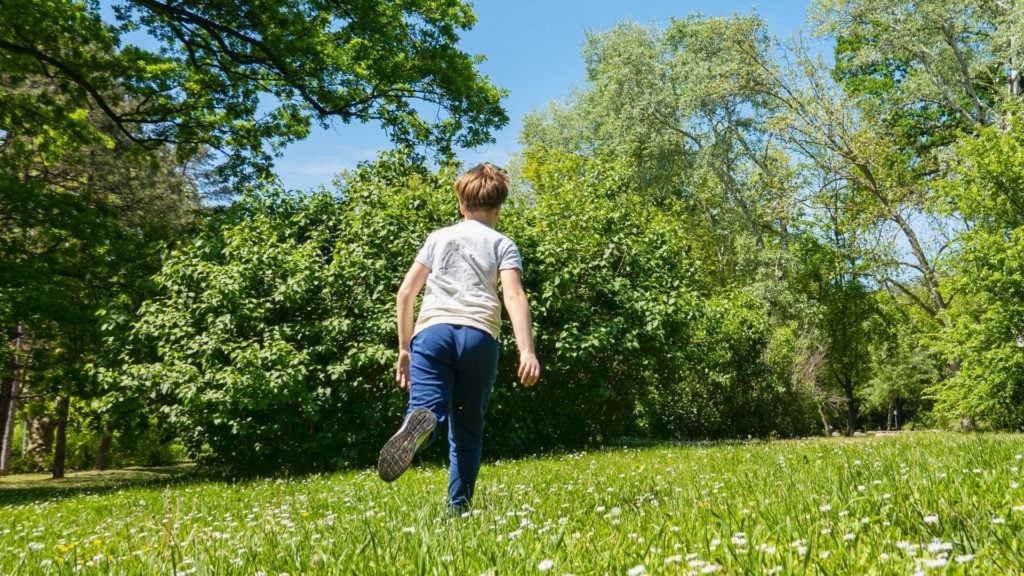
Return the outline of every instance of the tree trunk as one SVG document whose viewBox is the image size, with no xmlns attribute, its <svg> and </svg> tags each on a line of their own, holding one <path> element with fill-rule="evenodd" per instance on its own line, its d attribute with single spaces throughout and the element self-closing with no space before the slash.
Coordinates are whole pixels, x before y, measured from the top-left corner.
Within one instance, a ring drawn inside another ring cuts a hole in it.
<svg viewBox="0 0 1024 576">
<path fill-rule="evenodd" d="M 35 417 L 28 420 L 24 448 L 24 454 L 29 455 L 44 456 L 49 454 L 52 450 L 56 420 L 50 416 L 44 416 L 42 417 Z"/>
<path fill-rule="evenodd" d="M 0 477 L 9 474 L 12 449 L 13 445 L 14 426 L 17 408 L 17 378 L 13 378 L 3 382 L 0 391 Z"/>
<path fill-rule="evenodd" d="M 104 431 L 98 450 L 94 466 L 96 470 L 105 470 L 108 464 L 110 448 L 112 443 L 112 434 L 108 431 Z"/>
<path fill-rule="evenodd" d="M 18 400 L 21 393 L 24 374 L 24 364 L 22 356 L 22 350 L 24 331 L 23 325 L 19 322 L 13 332 L 13 344 L 14 350 L 11 377 L 3 382 L 0 388 L 0 476 L 9 475 L 12 455 L 14 430 L 18 406 Z"/>
<path fill-rule="evenodd" d="M 10 467 L 13 451 L 13 443 L 18 405 L 18 398 L 21 391 L 21 380 L 15 377 L 12 381 L 11 389 L 7 390 L 10 395 L 4 402 L 0 404 L 0 408 L 3 424 L 0 430 L 0 477 L 10 474 Z"/>
<path fill-rule="evenodd" d="M 894 415 L 896 410 L 895 407 L 895 400 L 891 400 L 887 410 L 887 414 L 886 431 L 892 431 L 894 426 Z"/>
<path fill-rule="evenodd" d="M 843 388 L 847 403 L 847 416 L 848 420 L 847 425 L 847 436 L 853 436 L 857 429 L 858 406 L 854 397 L 854 392 L 852 380 L 847 380 L 842 387 Z"/>
<path fill-rule="evenodd" d="M 830 437 L 832 433 L 832 427 L 828 418 L 828 416 L 823 405 L 820 401 L 817 406 L 823 424 L 824 430 L 824 434 L 826 437 Z"/>
<path fill-rule="evenodd" d="M 901 419 L 905 419 L 903 412 L 903 399 L 897 395 L 894 400 L 893 419 L 894 417 L 895 430 L 901 430 Z"/>
<path fill-rule="evenodd" d="M 56 436 L 55 441 L 52 474 L 52 479 L 59 479 L 64 478 L 65 474 L 66 446 L 67 426 L 69 407 L 69 400 L 65 395 L 58 396 L 55 404 L 56 420 Z"/>
</svg>

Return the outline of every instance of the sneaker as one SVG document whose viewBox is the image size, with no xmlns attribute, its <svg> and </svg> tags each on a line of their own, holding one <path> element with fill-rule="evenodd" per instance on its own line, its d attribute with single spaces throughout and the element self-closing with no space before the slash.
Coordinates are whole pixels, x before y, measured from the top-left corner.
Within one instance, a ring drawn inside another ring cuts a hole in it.
<svg viewBox="0 0 1024 576">
<path fill-rule="evenodd" d="M 385 482 L 392 482 L 400 476 L 410 467 L 415 453 L 422 444 L 428 439 L 436 424 L 436 418 L 433 412 L 426 408 L 416 408 L 406 419 L 402 426 L 385 444 L 380 452 L 377 469 L 379 475 Z"/>
</svg>

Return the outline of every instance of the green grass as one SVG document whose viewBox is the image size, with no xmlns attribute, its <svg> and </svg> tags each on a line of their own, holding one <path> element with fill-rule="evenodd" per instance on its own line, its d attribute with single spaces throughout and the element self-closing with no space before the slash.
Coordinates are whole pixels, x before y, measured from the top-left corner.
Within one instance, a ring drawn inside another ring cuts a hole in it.
<svg viewBox="0 0 1024 576">
<path fill-rule="evenodd" d="M 56 573 L 203 574 L 484 574 L 606 574 L 767 573 L 800 574 L 1024 573 L 1024 489 L 1020 488 L 1024 438 L 1019 436 L 919 433 L 888 437 L 676 446 L 611 450 L 487 464 L 482 469 L 474 512 L 454 517 L 445 513 L 446 470 L 431 466 L 412 470 L 394 484 L 384 484 L 370 471 L 234 483 L 189 480 L 128 485 L 120 489 L 83 486 L 43 491 L 26 481 L 0 483 L 0 574 Z"/>
</svg>

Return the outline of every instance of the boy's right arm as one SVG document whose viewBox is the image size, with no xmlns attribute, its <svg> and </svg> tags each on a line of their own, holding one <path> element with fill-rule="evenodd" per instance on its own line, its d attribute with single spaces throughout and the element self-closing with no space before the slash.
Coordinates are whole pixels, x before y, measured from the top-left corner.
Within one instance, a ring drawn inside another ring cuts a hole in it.
<svg viewBox="0 0 1024 576">
<path fill-rule="evenodd" d="M 408 391 L 410 382 L 409 375 L 410 362 L 411 358 L 410 347 L 414 325 L 414 306 L 415 300 L 430 273 L 430 269 L 416 261 L 408 271 L 398 291 L 396 299 L 398 345 L 399 351 L 396 366 L 396 381 L 400 389 Z"/>
<path fill-rule="evenodd" d="M 513 326 L 513 330 L 520 355 L 518 374 L 524 386 L 529 387 L 537 383 L 540 375 L 540 365 L 535 353 L 532 335 L 532 325 L 531 314 L 528 301 L 522 287 L 519 269 L 510 268 L 500 270 L 500 275 L 504 302 Z"/>
</svg>

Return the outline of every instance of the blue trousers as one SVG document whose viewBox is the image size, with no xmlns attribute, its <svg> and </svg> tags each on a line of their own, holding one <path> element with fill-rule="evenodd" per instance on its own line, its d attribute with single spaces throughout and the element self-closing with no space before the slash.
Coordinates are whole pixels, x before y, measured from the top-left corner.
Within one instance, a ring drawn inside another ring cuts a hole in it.
<svg viewBox="0 0 1024 576">
<path fill-rule="evenodd" d="M 441 423 L 447 421 L 450 449 L 449 492 L 448 503 L 449 507 L 460 508 L 470 504 L 481 462 L 484 416 L 495 381 L 498 358 L 498 344 L 489 333 L 469 326 L 439 324 L 427 328 L 418 333 L 411 342 L 410 391 L 408 414 L 417 408 L 426 407 L 436 415 L 438 424 L 429 441 L 436 439 Z"/>
</svg>

